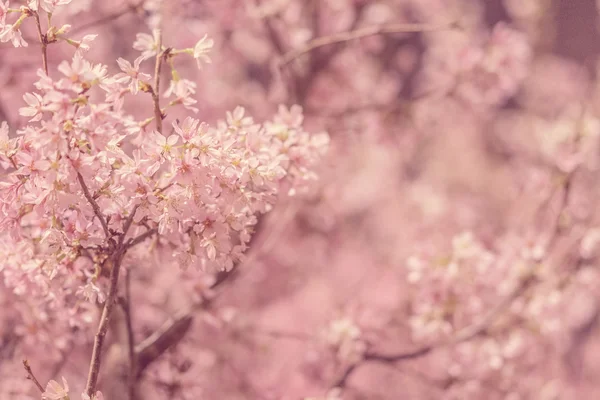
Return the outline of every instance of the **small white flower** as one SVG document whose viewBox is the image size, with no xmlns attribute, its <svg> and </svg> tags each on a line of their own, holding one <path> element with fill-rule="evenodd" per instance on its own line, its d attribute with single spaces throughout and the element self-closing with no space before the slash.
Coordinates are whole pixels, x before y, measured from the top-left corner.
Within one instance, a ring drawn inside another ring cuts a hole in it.
<svg viewBox="0 0 600 400">
<path fill-rule="evenodd" d="M 62 386 L 57 382 L 53 380 L 49 381 L 46 387 L 46 389 L 42 394 L 42 400 L 64 400 L 68 399 L 69 388 L 66 380 L 63 376 L 62 378 L 63 385 Z"/>
<path fill-rule="evenodd" d="M 196 44 L 193 50 L 193 55 L 197 62 L 198 68 L 201 68 L 201 63 L 202 61 L 206 63 L 211 63 L 211 59 L 207 55 L 213 47 L 214 43 L 213 39 L 209 39 L 206 33 Z"/>
<path fill-rule="evenodd" d="M 85 286 L 80 287 L 77 292 L 78 295 L 82 295 L 87 300 L 93 303 L 97 301 L 101 303 L 105 301 L 106 297 L 102 290 L 92 282 L 88 282 Z"/>
</svg>

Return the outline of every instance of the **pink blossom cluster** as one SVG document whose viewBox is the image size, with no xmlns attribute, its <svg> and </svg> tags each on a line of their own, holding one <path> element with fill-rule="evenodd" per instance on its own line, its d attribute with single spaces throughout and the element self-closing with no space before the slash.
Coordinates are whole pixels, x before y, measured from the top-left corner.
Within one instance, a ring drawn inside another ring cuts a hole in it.
<svg viewBox="0 0 600 400">
<path fill-rule="evenodd" d="M 169 108 L 180 105 L 195 112 L 195 83 L 179 77 L 173 60 L 176 56 L 189 54 L 200 63 L 210 63 L 209 52 L 214 42 L 205 35 L 193 48 L 179 50 L 162 46 L 159 31 L 138 35 L 134 48 L 143 53 L 132 64 L 121 57 L 116 61 L 122 71 L 111 76 L 106 65 L 90 63 L 82 55 L 96 35 L 89 35 L 79 42 L 66 38 L 69 26 L 58 29 L 51 25 L 50 16 L 56 6 L 65 5 L 70 1 L 32 1 L 18 10 L 9 8 L 8 3 L 0 3 L 2 41 L 11 41 L 15 47 L 27 46 L 19 29 L 27 18 L 34 17 L 39 25 L 38 11 L 48 13 L 48 32 L 43 34 L 44 68 L 37 71 L 36 91 L 23 96 L 26 106 L 20 108 L 19 115 L 29 118 L 29 123 L 12 134 L 6 121 L 0 127 L 0 165 L 7 171 L 0 182 L 0 220 L 2 261 L 0 266 L 5 286 L 26 304 L 38 311 L 20 334 L 37 346 L 54 345 L 59 352 L 73 343 L 55 341 L 48 328 L 54 326 L 64 329 L 83 329 L 93 320 L 86 302 L 103 304 L 107 298 L 107 276 L 128 250 L 143 243 L 149 252 L 167 252 L 182 269 L 193 266 L 206 272 L 227 271 L 241 260 L 257 221 L 256 215 L 270 210 L 281 192 L 292 195 L 316 179 L 314 168 L 328 147 L 327 134 L 311 135 L 302 129 L 302 108 L 282 106 L 272 120 L 261 125 L 245 114 L 244 108 L 238 107 L 214 127 L 190 117 L 172 122 L 169 134 L 162 134 L 162 122 Z M 56 41 L 65 41 L 77 48 L 74 57 L 58 66 L 59 75 L 47 69 L 45 47 Z M 164 94 L 159 93 L 159 71 L 153 77 L 141 70 L 141 63 L 150 58 L 167 62 L 171 68 L 171 82 Z M 140 121 L 126 112 L 126 104 L 137 101 L 131 96 L 149 96 L 154 102 L 154 116 Z M 42 398 L 53 400 L 67 398 L 68 386 L 51 380 Z M 7 13 L 21 14 L 14 24 L 5 24 Z M 161 97 L 174 99 L 161 110 L 159 103 Z M 150 123 L 156 123 L 157 130 L 149 130 Z"/>
<path fill-rule="evenodd" d="M 421 90 L 428 91 L 439 91 L 445 87 L 447 91 L 454 93 L 460 98 L 472 105 L 487 106 L 495 106 L 503 104 L 506 100 L 516 94 L 521 84 L 527 75 L 532 56 L 530 44 L 524 34 L 505 24 L 500 23 L 494 27 L 486 41 L 479 40 L 473 43 L 473 39 L 467 32 L 458 30 L 449 34 L 441 32 L 432 34 L 440 37 L 431 39 L 432 44 L 426 55 L 426 64 L 423 71 L 426 85 L 436 84 L 435 87 L 426 86 Z"/>
<path fill-rule="evenodd" d="M 555 345 L 564 341 L 565 333 L 561 316 L 569 306 L 575 290 L 582 294 L 589 291 L 587 280 L 592 278 L 593 272 L 580 273 L 583 264 L 560 265 L 555 253 L 550 258 L 543 244 L 522 245 L 527 239 L 510 235 L 499 240 L 496 249 L 489 249 L 468 231 L 455 236 L 447 253 L 416 256 L 409 258 L 406 265 L 407 279 L 412 285 L 410 325 L 414 341 L 439 345 L 447 361 L 445 373 L 454 384 L 447 396 L 477 399 L 489 392 L 485 382 L 494 382 L 495 387 L 512 395 L 535 392 L 538 383 L 531 383 L 516 390 L 522 375 L 528 369 L 542 362 L 545 356 L 540 344 Z M 581 245 L 583 253 L 588 257 L 596 250 L 595 231 L 589 231 Z M 565 279 L 574 279 L 573 288 L 565 289 Z M 553 388 L 552 393 L 559 394 L 558 388 Z"/>
</svg>

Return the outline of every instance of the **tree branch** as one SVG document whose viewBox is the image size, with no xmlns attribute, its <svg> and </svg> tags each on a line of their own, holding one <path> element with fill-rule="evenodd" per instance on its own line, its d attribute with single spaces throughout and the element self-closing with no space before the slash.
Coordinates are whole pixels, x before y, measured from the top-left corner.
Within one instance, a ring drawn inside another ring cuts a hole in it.
<svg viewBox="0 0 600 400">
<path fill-rule="evenodd" d="M 123 226 L 123 232 L 120 238 L 119 237 L 119 242 L 118 244 L 120 248 L 123 245 L 125 238 L 133 222 L 133 219 L 139 207 L 139 203 L 135 205 L 126 221 L 125 222 Z"/>
<path fill-rule="evenodd" d="M 114 305 L 117 301 L 118 281 L 121 262 L 125 252 L 124 248 L 118 248 L 111 258 L 113 265 L 111 272 L 109 291 L 101 317 L 97 332 L 95 336 L 91 362 L 85 391 L 90 397 L 94 394 L 96 389 L 101 362 L 101 357 L 102 349 L 105 337 L 108 330 L 110 318 Z"/>
<path fill-rule="evenodd" d="M 154 229 L 150 229 L 142 234 L 141 234 L 134 238 L 129 240 L 126 245 L 125 244 L 126 249 L 133 247 L 138 244 L 144 241 L 145 240 L 158 232 L 158 228 L 152 228 Z"/>
<path fill-rule="evenodd" d="M 162 60 L 164 54 L 162 50 L 162 32 L 158 29 L 157 40 L 157 52 L 155 64 L 154 77 L 154 86 L 152 92 L 151 92 L 153 100 L 156 126 L 158 132 L 162 134 L 162 125 L 163 115 L 160 106 L 160 75 Z"/>
<path fill-rule="evenodd" d="M 307 44 L 297 49 L 290 51 L 282 56 L 279 62 L 280 66 L 285 66 L 297 58 L 318 48 L 339 43 L 355 40 L 367 37 L 381 34 L 398 33 L 411 33 L 436 31 L 453 28 L 456 24 L 415 24 L 395 23 L 391 24 L 380 25 L 362 28 L 351 31 L 339 33 L 327 36 L 320 37 L 308 42 Z"/>
<path fill-rule="evenodd" d="M 134 4 L 130 4 L 122 10 L 111 13 L 105 16 L 98 19 L 85 24 L 83 24 L 71 30 L 70 33 L 71 34 L 79 32 L 83 30 L 115 20 L 131 12 L 136 12 L 142 7 L 146 0 L 141 0 Z"/>
<path fill-rule="evenodd" d="M 32 380 L 40 391 L 40 392 L 44 393 L 44 389 L 43 387 L 36 378 L 28 362 L 29 361 L 25 359 L 23 362 L 24 367 L 28 375 L 27 378 L 28 379 Z"/>
<path fill-rule="evenodd" d="M 209 299 L 204 298 L 203 302 L 195 304 L 191 308 L 180 311 L 174 316 L 170 318 L 159 328 L 148 337 L 136 346 L 137 370 L 137 376 L 140 377 L 145 369 L 155 360 L 168 349 L 177 345 L 185 336 L 190 329 L 193 321 L 195 311 L 199 308 L 206 308 L 210 301 L 214 300 L 214 296 Z M 238 276 L 240 263 L 236 263 L 231 270 L 217 273 L 215 277 L 215 281 L 211 284 L 209 289 L 213 290 L 221 286 L 225 283 L 230 283 Z M 128 241 L 132 245 L 141 241 L 157 232 L 157 229 L 152 229 L 132 240 Z M 270 248 L 273 244 L 270 240 L 262 246 Z M 257 236 L 257 232 L 252 236 L 251 243 Z M 275 238 L 278 235 L 272 234 L 269 238 Z"/>
<path fill-rule="evenodd" d="M 110 233 L 107 222 L 102 213 L 98 204 L 94 199 L 91 194 L 81 174 L 77 171 L 77 178 L 84 193 L 84 195 L 92 207 L 95 214 L 99 219 L 107 239 L 110 237 Z"/>
<path fill-rule="evenodd" d="M 168 320 L 158 329 L 151 335 L 135 347 L 135 351 L 137 360 L 137 376 L 139 377 L 150 363 L 156 359 L 168 349 L 179 343 L 190 329 L 193 319 L 192 313 L 187 310 L 180 312 Z"/>
<path fill-rule="evenodd" d="M 137 376 L 136 372 L 137 366 L 137 357 L 135 351 L 135 345 L 131 312 L 131 289 L 130 291 L 131 283 L 131 269 L 128 269 L 125 278 L 125 298 L 119 298 L 119 302 L 125 314 L 125 322 L 127 334 L 127 340 L 129 361 L 128 390 L 129 400 L 136 400 L 136 392 Z"/>
<path fill-rule="evenodd" d="M 515 289 L 509 295 L 504 298 L 483 317 L 479 322 L 466 327 L 457 332 L 454 336 L 448 340 L 435 344 L 427 345 L 412 351 L 393 354 L 385 354 L 374 352 L 367 352 L 361 362 L 352 365 L 345 369 L 341 375 L 334 383 L 331 387 L 344 387 L 351 374 L 363 363 L 368 362 L 393 363 L 404 360 L 417 358 L 428 354 L 432 351 L 467 341 L 485 333 L 488 328 L 502 312 L 506 309 L 530 287 L 535 281 L 535 276 L 531 273 L 524 277 Z M 562 212 L 568 205 L 569 196 L 572 189 L 572 180 L 576 169 L 566 175 L 563 185 L 563 191 L 561 195 L 561 206 L 559 211 L 553 221 L 553 225 L 547 247 L 551 247 L 560 235 L 562 231 L 560 224 L 560 219 Z M 583 264 L 583 260 L 579 258 L 575 269 L 580 268 Z"/>
<path fill-rule="evenodd" d="M 47 40 L 46 35 L 42 33 L 40 18 L 38 12 L 32 11 L 36 24 L 37 31 L 39 40 L 41 45 L 42 52 L 42 56 L 43 68 L 47 76 L 48 74 L 47 49 Z"/>
<path fill-rule="evenodd" d="M 375 352 L 367 352 L 361 361 L 350 366 L 345 369 L 339 378 L 337 378 L 331 386 L 343 388 L 351 375 L 358 367 L 364 363 L 370 362 L 385 363 L 395 363 L 400 361 L 418 358 L 440 349 L 467 341 L 475 337 L 485 333 L 488 328 L 501 313 L 512 304 L 513 301 L 523 294 L 524 291 L 535 281 L 532 275 L 524 278 L 515 290 L 503 299 L 478 322 L 459 330 L 451 339 L 437 343 L 423 346 L 412 351 L 391 354 L 387 354 Z"/>
</svg>

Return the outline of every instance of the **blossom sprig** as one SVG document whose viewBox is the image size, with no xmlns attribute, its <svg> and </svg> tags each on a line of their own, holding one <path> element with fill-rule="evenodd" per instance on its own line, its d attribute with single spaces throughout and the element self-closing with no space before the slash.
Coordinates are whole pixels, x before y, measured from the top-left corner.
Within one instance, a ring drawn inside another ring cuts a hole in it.
<svg viewBox="0 0 600 400">
<path fill-rule="evenodd" d="M 192 97 L 196 92 L 196 84 L 189 80 L 181 78 L 175 68 L 174 61 L 175 56 L 182 54 L 189 54 L 195 58 L 200 69 L 203 63 L 212 63 L 208 55 L 215 42 L 205 34 L 196 44 L 194 48 L 178 49 L 167 47 L 163 45 L 160 29 L 153 29 L 152 35 L 145 33 L 138 33 L 132 48 L 141 52 L 141 55 L 137 58 L 133 67 L 124 65 L 123 61 L 119 61 L 121 67 L 128 74 L 138 74 L 139 65 L 144 61 L 153 57 L 157 58 L 157 67 L 159 71 L 163 61 L 167 63 L 171 69 L 171 81 L 163 96 L 167 98 L 174 97 L 169 103 L 167 107 L 181 105 L 188 110 L 197 113 L 199 109 L 193 105 L 198 102 Z M 153 119 L 157 121 L 159 113 L 164 117 L 164 108 L 159 107 L 159 97 L 154 88 L 158 81 L 153 86 L 142 81 L 137 85 L 132 81 L 131 92 L 135 94 L 139 90 L 152 94 L 155 105 L 155 117 L 145 121 L 140 125 L 145 128 Z"/>
<path fill-rule="evenodd" d="M 84 322 L 74 317 L 91 310 L 85 306 L 103 302 L 107 316 L 115 300 L 120 263 L 130 249 L 156 242 L 161 246 L 148 246 L 149 251 L 171 250 L 169 255 L 183 268 L 192 266 L 211 272 L 229 270 L 242 259 L 260 214 L 270 211 L 279 195 L 316 178 L 314 169 L 327 148 L 328 136 L 324 134 L 313 136 L 303 130 L 301 109 L 282 107 L 272 121 L 258 124 L 239 106 L 214 127 L 187 116 L 182 124 L 174 120 L 172 133 L 166 136 L 161 129 L 167 108 L 179 104 L 193 111 L 195 83 L 179 77 L 164 93 L 176 99 L 161 109 L 158 101 L 160 64 L 171 52 L 162 48 L 160 32 L 154 47 L 147 43 L 143 54 L 132 63 L 124 59 L 117 59 L 121 72 L 110 76 L 107 65 L 89 63 L 82 54 L 92 36 L 76 42 L 64 37 L 70 27 L 66 25 L 44 36 L 38 28 L 43 54 L 43 69 L 39 70 L 34 92 L 24 94 L 25 105 L 18 113 L 29 118 L 29 124 L 17 130 L 15 138 L 9 138 L 8 124 L 0 124 L 0 164 L 9 169 L 0 182 L 0 269 L 6 286 L 16 294 L 31 293 L 30 302 L 55 302 L 58 308 L 70 310 L 71 315 L 59 317 L 71 326 L 82 326 Z M 141 91 L 153 94 L 157 130 L 147 131 L 146 120 L 140 122 L 126 112 L 127 100 Z M 48 73 L 46 44 L 62 38 L 78 49 L 71 61 L 63 61 L 58 67 L 59 76 Z M 101 394 L 95 394 L 100 359 L 95 355 L 90 364 L 90 373 L 83 399 L 101 399 Z M 51 400 L 69 400 L 69 387 L 63 379 L 63 385 L 51 380 L 42 397 Z M 34 15 L 39 29 L 38 6 L 47 10 L 69 1 L 57 0 L 42 3 L 32 0 L 22 16 Z M 140 68 L 150 51 L 156 54 L 154 84 Z M 207 62 L 205 53 L 213 44 L 204 37 L 194 56 Z M 97 331 L 106 333 L 108 318 L 103 318 Z M 94 341 L 94 354 L 100 354 L 102 342 Z"/>
<path fill-rule="evenodd" d="M 137 122 L 124 111 L 124 93 L 137 94 L 136 88 L 150 77 L 140 72 L 141 56 L 132 65 L 124 60 L 118 60 L 123 72 L 110 76 L 105 65 L 92 65 L 77 52 L 71 62 L 63 62 L 58 68 L 64 77 L 53 79 L 42 73 L 36 85 L 38 92 L 24 95 L 28 105 L 19 111 L 33 123 L 17 131 L 18 138 L 11 140 L 4 139 L 0 162 L 15 169 L 5 178 L 0 192 L 1 226 L 16 240 L 32 240 L 39 243 L 31 256 L 37 259 L 46 257 L 45 266 L 49 276 L 55 276 L 87 253 L 98 266 L 111 250 L 111 242 L 123 234 L 130 247 L 154 236 L 174 247 L 173 256 L 185 267 L 192 265 L 208 270 L 230 269 L 241 258 L 251 236 L 256 214 L 270 210 L 281 189 L 297 188 L 316 177 L 312 170 L 327 147 L 327 135 L 312 136 L 301 129 L 301 109 L 281 107 L 276 117 L 263 125 L 257 124 L 239 106 L 216 126 L 211 127 L 189 117 L 181 123 L 173 122 L 174 133 L 167 137 L 155 131 L 144 133 Z M 85 282 L 76 290 L 82 296 L 95 302 L 105 297 L 94 279 L 80 270 Z M 124 151 L 123 144 L 135 135 L 146 135 L 142 145 L 131 152 Z M 92 91 L 105 92 L 105 100 L 96 104 L 90 100 Z M 2 268 L 15 268 L 10 262 Z M 3 124 L 3 134 L 7 135 L 7 127 Z M 176 94 L 182 89 L 170 89 Z"/>
<path fill-rule="evenodd" d="M 23 39 L 20 28 L 25 19 L 32 15 L 32 11 L 28 7 L 22 6 L 18 9 L 10 9 L 8 0 L 5 2 L 0 1 L 0 42 L 6 42 L 10 41 L 14 47 L 27 47 L 28 43 Z M 6 24 L 6 17 L 8 13 L 14 13 L 19 11 L 21 14 L 17 20 L 11 24 Z"/>
<path fill-rule="evenodd" d="M 195 44 L 194 48 L 176 49 L 171 49 L 169 53 L 171 57 L 181 54 L 187 54 L 192 56 L 196 60 L 198 68 L 201 69 L 203 64 L 209 64 L 213 62 L 208 55 L 214 46 L 214 40 L 206 34 Z M 155 56 L 157 53 L 156 29 L 152 36 L 142 33 L 137 35 L 137 39 L 134 45 L 134 49 L 142 51 L 142 58 L 149 58 Z"/>
<path fill-rule="evenodd" d="M 509 382 L 517 377 L 509 372 L 520 366 L 517 361 L 526 358 L 530 360 L 541 355 L 535 351 L 535 344 L 544 339 L 550 341 L 560 332 L 561 311 L 564 306 L 564 281 L 556 278 L 556 267 L 548 258 L 548 251 L 544 245 L 535 241 L 526 240 L 520 235 L 508 235 L 499 242 L 495 251 L 489 250 L 470 232 L 465 232 L 453 237 L 450 251 L 442 257 L 421 256 L 410 258 L 407 263 L 408 280 L 413 286 L 412 316 L 410 321 L 413 337 L 419 341 L 457 344 L 451 350 L 453 363 L 448 370 L 456 378 L 475 375 L 482 379 L 493 376 Z"/>
<path fill-rule="evenodd" d="M 46 33 L 42 35 L 43 45 L 56 42 L 59 40 L 66 39 L 64 36 L 70 28 L 70 25 L 65 25 L 60 28 L 51 26 L 51 14 L 55 11 L 56 7 L 70 4 L 72 0 L 32 0 L 28 1 L 26 6 L 21 6 L 18 8 L 9 8 L 9 0 L 4 1 L 0 1 L 0 42 L 6 42 L 10 41 L 14 47 L 27 47 L 28 43 L 23 38 L 20 29 L 24 21 L 29 17 L 34 16 L 41 36 L 42 34 L 38 13 L 41 9 L 46 12 L 48 16 L 48 28 Z M 12 23 L 7 23 L 7 15 L 10 13 L 20 13 L 20 17 Z M 93 39 L 93 35 L 89 35 L 81 42 L 84 50 L 87 43 Z"/>
<path fill-rule="evenodd" d="M 64 6 L 70 4 L 72 0 L 28 0 L 28 7 L 34 11 L 39 11 L 40 8 L 46 12 L 50 14 L 55 13 L 56 7 L 60 6 Z"/>
</svg>

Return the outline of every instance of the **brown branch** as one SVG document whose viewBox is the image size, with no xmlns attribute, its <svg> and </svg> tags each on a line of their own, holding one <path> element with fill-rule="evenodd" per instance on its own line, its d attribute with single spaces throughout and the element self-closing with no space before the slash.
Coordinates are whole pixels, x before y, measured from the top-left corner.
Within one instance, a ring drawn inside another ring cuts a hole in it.
<svg viewBox="0 0 600 400">
<path fill-rule="evenodd" d="M 134 4 L 130 4 L 122 10 L 111 13 L 105 16 L 98 19 L 76 27 L 70 31 L 70 34 L 74 34 L 83 30 L 115 20 L 131 12 L 137 12 L 144 4 L 145 0 L 143 0 Z"/>
<path fill-rule="evenodd" d="M 320 72 L 325 70 L 330 64 L 333 59 L 343 50 L 343 46 L 335 46 L 330 46 L 329 51 L 325 53 L 313 52 L 310 57 L 307 70 L 303 73 L 296 71 L 296 78 L 294 79 L 295 101 L 303 105 L 310 91 Z M 320 10 L 318 1 L 311 1 L 312 14 L 312 32 L 314 37 L 318 37 L 322 36 L 320 28 Z M 357 5 L 355 8 L 355 18 L 348 30 L 350 33 L 357 29 L 362 18 L 365 7 L 364 5 Z M 283 64 L 278 64 L 277 70 L 282 73 L 289 68 L 283 68 Z"/>
<path fill-rule="evenodd" d="M 191 327 L 193 316 L 190 311 L 186 310 L 180 312 L 168 320 L 158 329 L 151 335 L 135 347 L 135 351 L 137 356 L 137 376 L 140 377 L 147 366 L 167 350 L 181 341 Z"/>
<path fill-rule="evenodd" d="M 40 392 L 44 393 L 44 389 L 43 387 L 36 378 L 28 362 L 29 361 L 25 359 L 23 362 L 24 367 L 28 375 L 27 378 L 28 379 L 32 380 L 40 391 Z"/>
<path fill-rule="evenodd" d="M 111 313 L 117 300 L 118 282 L 120 268 L 122 259 L 124 255 L 125 249 L 120 246 L 111 258 L 113 265 L 111 272 L 109 291 L 101 317 L 97 332 L 95 336 L 91 362 L 85 391 L 90 397 L 94 394 L 96 389 L 101 362 L 101 356 L 104 340 L 108 330 Z"/>
<path fill-rule="evenodd" d="M 344 387 L 351 374 L 361 365 L 366 362 L 395 363 L 404 360 L 417 358 L 426 355 L 435 350 L 443 348 L 470 340 L 480 335 L 485 334 L 489 327 L 502 312 L 508 308 L 518 298 L 535 282 L 535 275 L 530 271 L 528 275 L 524 276 L 516 288 L 491 309 L 479 322 L 466 327 L 457 332 L 454 336 L 448 340 L 438 343 L 424 346 L 415 350 L 393 354 L 385 354 L 374 352 L 367 352 L 364 356 L 362 361 L 354 364 L 345 369 L 341 375 L 334 383 L 331 387 Z M 572 186 L 572 181 L 575 170 L 566 175 L 563 185 L 563 191 L 561 199 L 561 207 L 555 218 L 551 236 L 548 244 L 549 248 L 557 239 L 562 232 L 560 225 L 560 216 L 562 212 L 568 205 L 568 201 Z M 576 268 L 582 267 L 584 261 L 579 259 Z"/>
<path fill-rule="evenodd" d="M 388 354 L 373 352 L 367 352 L 361 361 L 346 368 L 341 375 L 331 386 L 343 388 L 351 375 L 358 367 L 364 363 L 370 362 L 385 363 L 394 363 L 405 360 L 419 358 L 428 354 L 434 351 L 467 341 L 477 336 L 484 334 L 497 317 L 517 299 L 534 281 L 533 275 L 524 278 L 515 290 L 503 299 L 478 322 L 459 330 L 451 339 L 437 343 L 423 346 L 414 350 L 392 354 Z"/>
<path fill-rule="evenodd" d="M 133 219 L 140 205 L 138 204 L 136 205 L 135 205 L 129 216 L 125 222 L 123 228 L 123 232 L 119 240 L 118 246 L 121 247 L 123 244 L 126 236 L 133 222 Z"/>
<path fill-rule="evenodd" d="M 36 24 L 39 42 L 41 43 L 42 57 L 43 68 L 47 76 L 48 74 L 47 49 L 47 44 L 48 44 L 46 35 L 42 33 L 40 18 L 38 12 L 32 11 Z"/>
<path fill-rule="evenodd" d="M 163 114 L 160 107 L 160 74 L 163 56 L 164 54 L 162 51 L 162 33 L 159 29 L 157 36 L 157 51 L 154 74 L 154 86 L 151 92 L 153 100 L 156 125 L 157 131 L 162 134 L 162 124 Z"/>
<path fill-rule="evenodd" d="M 129 364 L 128 387 L 128 391 L 129 399 L 132 400 L 136 399 L 136 392 L 137 376 L 136 372 L 137 366 L 137 357 L 135 351 L 135 343 L 133 329 L 133 325 L 131 313 L 131 269 L 128 269 L 125 278 L 125 298 L 119 298 L 119 302 L 125 314 L 125 322 L 127 333 Z"/>
<path fill-rule="evenodd" d="M 141 234 L 134 238 L 129 240 L 125 246 L 126 249 L 133 247 L 138 244 L 142 242 L 148 238 L 152 236 L 158 232 L 158 229 L 154 228 L 153 228 Z"/>
<path fill-rule="evenodd" d="M 162 354 L 167 350 L 177 345 L 185 336 L 190 329 L 194 317 L 194 313 L 198 308 L 207 305 L 204 303 L 200 303 L 192 306 L 192 308 L 180 311 L 174 316 L 165 321 L 162 326 L 135 347 L 137 366 L 136 372 L 138 377 L 142 375 L 143 371 Z M 217 274 L 216 280 L 210 287 L 211 290 L 221 286 L 224 282 L 231 281 L 232 277 L 236 275 L 239 264 L 236 264 L 232 270 Z M 203 301 L 208 302 L 208 298 Z"/>
<path fill-rule="evenodd" d="M 99 219 L 105 234 L 106 238 L 110 238 L 110 233 L 107 222 L 102 213 L 98 204 L 94 199 L 89 190 L 81 174 L 77 171 L 77 178 L 84 193 L 84 195 L 92 207 L 95 214 Z"/>
<path fill-rule="evenodd" d="M 51 376 L 57 376 L 67 363 L 70 355 L 73 351 L 75 347 L 74 345 L 69 345 L 67 349 L 61 352 L 61 357 L 59 361 L 55 364 L 51 371 L 50 377 Z"/>
<path fill-rule="evenodd" d="M 201 308 L 206 309 L 214 299 L 214 296 L 209 299 L 203 297 L 202 302 L 195 304 L 189 309 L 182 310 L 168 320 L 158 329 L 136 346 L 137 370 L 137 377 L 141 376 L 144 370 L 155 360 L 168 349 L 177 345 L 185 336 L 190 329 L 194 316 L 194 312 Z M 210 290 L 214 290 L 226 283 L 231 283 L 239 274 L 239 269 L 240 263 L 236 263 L 231 270 L 217 273 L 215 277 L 215 281 L 210 285 Z M 126 247 L 134 245 L 157 232 L 157 229 L 152 229 L 134 239 L 129 241 Z M 270 249 L 273 245 L 273 241 L 268 241 L 262 246 Z M 271 234 L 270 240 L 280 235 Z M 253 242 L 256 237 L 256 233 L 252 237 Z M 290 339 L 293 334 L 286 336 Z M 279 226 L 288 226 L 285 223 Z M 297 337 L 294 339 L 301 339 Z"/>
<path fill-rule="evenodd" d="M 331 45 L 350 41 L 381 34 L 398 33 L 407 33 L 428 32 L 437 31 L 445 29 L 450 29 L 456 26 L 454 23 L 436 24 L 417 24 L 395 23 L 367 27 L 317 38 L 309 42 L 305 45 L 297 49 L 287 52 L 279 61 L 280 65 L 284 66 L 290 63 L 297 58 L 318 48 Z"/>
<path fill-rule="evenodd" d="M 131 225 L 138 206 L 135 206 L 124 225 L 124 231 L 120 239 L 115 252 L 109 261 L 114 264 L 111 270 L 109 291 L 95 338 L 94 344 L 86 388 L 86 392 L 91 396 L 95 391 L 99 374 L 101 361 L 101 356 L 104 339 L 108 330 L 111 315 L 115 302 L 119 302 L 124 311 L 125 316 L 129 354 L 129 360 L 128 393 L 130 400 L 136 399 L 137 367 L 137 356 L 135 349 L 130 303 L 131 299 L 130 284 L 130 271 L 128 271 L 125 282 L 126 298 L 122 299 L 117 297 L 119 271 L 121 262 L 127 250 L 153 234 L 157 230 L 151 230 L 124 244 L 124 239 Z"/>
<path fill-rule="evenodd" d="M 10 121 L 7 113 L 1 101 L 0 102 L 0 121 L 6 121 L 10 127 L 11 125 L 12 127 L 12 122 Z"/>
<path fill-rule="evenodd" d="M 283 42 L 277 33 L 275 28 L 272 23 L 271 18 L 265 16 L 264 21 L 264 25 L 267 31 L 268 36 L 277 53 L 282 56 L 286 53 L 285 48 Z"/>
</svg>

